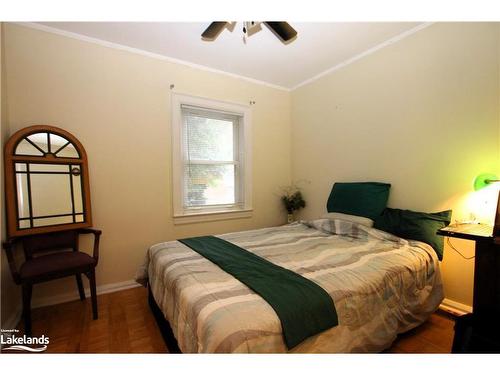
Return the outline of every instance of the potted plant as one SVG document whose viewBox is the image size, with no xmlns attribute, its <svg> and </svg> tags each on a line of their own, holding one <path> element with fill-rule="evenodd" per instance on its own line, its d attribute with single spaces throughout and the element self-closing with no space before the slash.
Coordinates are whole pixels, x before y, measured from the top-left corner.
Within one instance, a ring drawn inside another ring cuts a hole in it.
<svg viewBox="0 0 500 375">
<path fill-rule="evenodd" d="M 306 203 L 302 196 L 302 194 L 299 190 L 295 190 L 289 189 L 281 198 L 282 201 L 288 214 L 287 219 L 288 223 L 294 222 L 294 214 L 293 216 L 294 211 L 298 210 L 305 207 Z"/>
</svg>

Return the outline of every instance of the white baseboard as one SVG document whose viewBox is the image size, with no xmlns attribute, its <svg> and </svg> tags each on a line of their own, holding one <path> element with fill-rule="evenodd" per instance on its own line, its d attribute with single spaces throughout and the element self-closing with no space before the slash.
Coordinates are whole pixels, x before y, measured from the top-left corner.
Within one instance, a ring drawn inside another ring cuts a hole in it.
<svg viewBox="0 0 500 375">
<path fill-rule="evenodd" d="M 472 306 L 467 305 L 448 299 L 445 298 L 439 307 L 440 309 L 450 313 L 454 315 L 460 316 L 468 313 L 472 313 Z"/>
<path fill-rule="evenodd" d="M 33 300 L 32 304 L 32 308 L 48 306 L 54 305 L 79 299 L 79 295 L 77 291 L 74 292 L 61 294 L 58 295 L 43 297 L 37 300 Z M 105 294 L 128 289 L 140 286 L 135 280 L 129 280 L 127 281 L 102 285 L 97 287 L 97 295 Z M 15 312 L 7 319 L 2 327 L 4 329 L 11 329 L 16 327 L 21 319 L 22 312 L 22 308 L 20 305 Z M 90 289 L 85 287 L 85 292 L 88 299 L 90 296 Z"/>
<path fill-rule="evenodd" d="M 41 307 L 54 305 L 79 299 L 79 295 L 76 289 L 75 291 L 69 293 L 59 294 L 59 295 L 43 297 L 39 299 L 33 299 L 32 308 L 36 308 Z M 97 295 L 105 294 L 140 286 L 135 280 L 127 280 L 127 281 L 102 285 L 97 287 Z M 85 287 L 85 293 L 88 298 L 90 295 L 90 289 Z"/>
</svg>

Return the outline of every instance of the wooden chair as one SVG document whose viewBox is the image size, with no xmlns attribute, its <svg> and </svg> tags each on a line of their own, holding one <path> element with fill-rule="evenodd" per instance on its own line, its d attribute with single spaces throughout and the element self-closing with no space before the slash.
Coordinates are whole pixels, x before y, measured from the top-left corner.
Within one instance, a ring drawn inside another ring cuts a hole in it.
<svg viewBox="0 0 500 375">
<path fill-rule="evenodd" d="M 99 251 L 100 230 L 85 228 L 80 229 L 26 236 L 14 237 L 3 243 L 12 275 L 15 283 L 22 286 L 23 316 L 26 336 L 32 336 L 31 317 L 31 302 L 33 284 L 75 275 L 81 301 L 85 299 L 85 295 L 81 275 L 84 274 L 88 277 L 90 286 L 92 303 L 93 319 L 98 319 L 98 314 L 96 290 L 95 269 L 98 263 Z M 79 234 L 94 234 L 93 256 L 91 256 L 79 250 Z M 25 260 L 18 270 L 16 266 L 13 251 L 22 245 Z"/>
</svg>

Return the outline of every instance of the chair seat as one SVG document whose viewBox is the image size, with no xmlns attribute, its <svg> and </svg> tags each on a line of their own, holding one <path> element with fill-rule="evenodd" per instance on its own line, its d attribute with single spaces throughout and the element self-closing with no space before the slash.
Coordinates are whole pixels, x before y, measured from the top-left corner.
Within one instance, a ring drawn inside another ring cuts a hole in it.
<svg viewBox="0 0 500 375">
<path fill-rule="evenodd" d="M 20 275 L 22 279 L 30 279 L 54 275 L 71 274 L 72 271 L 79 272 L 77 271 L 83 272 L 84 270 L 93 268 L 96 264 L 96 262 L 94 258 L 87 254 L 79 251 L 64 251 L 41 256 L 28 260 L 20 267 Z"/>
</svg>

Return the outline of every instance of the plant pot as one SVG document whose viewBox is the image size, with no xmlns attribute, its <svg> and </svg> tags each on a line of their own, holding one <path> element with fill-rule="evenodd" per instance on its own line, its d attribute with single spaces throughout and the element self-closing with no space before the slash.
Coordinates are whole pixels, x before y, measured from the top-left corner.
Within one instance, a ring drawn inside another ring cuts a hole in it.
<svg viewBox="0 0 500 375">
<path fill-rule="evenodd" d="M 293 222 L 294 222 L 294 217 L 293 213 L 289 213 L 287 216 L 287 223 L 289 224 Z"/>
</svg>

